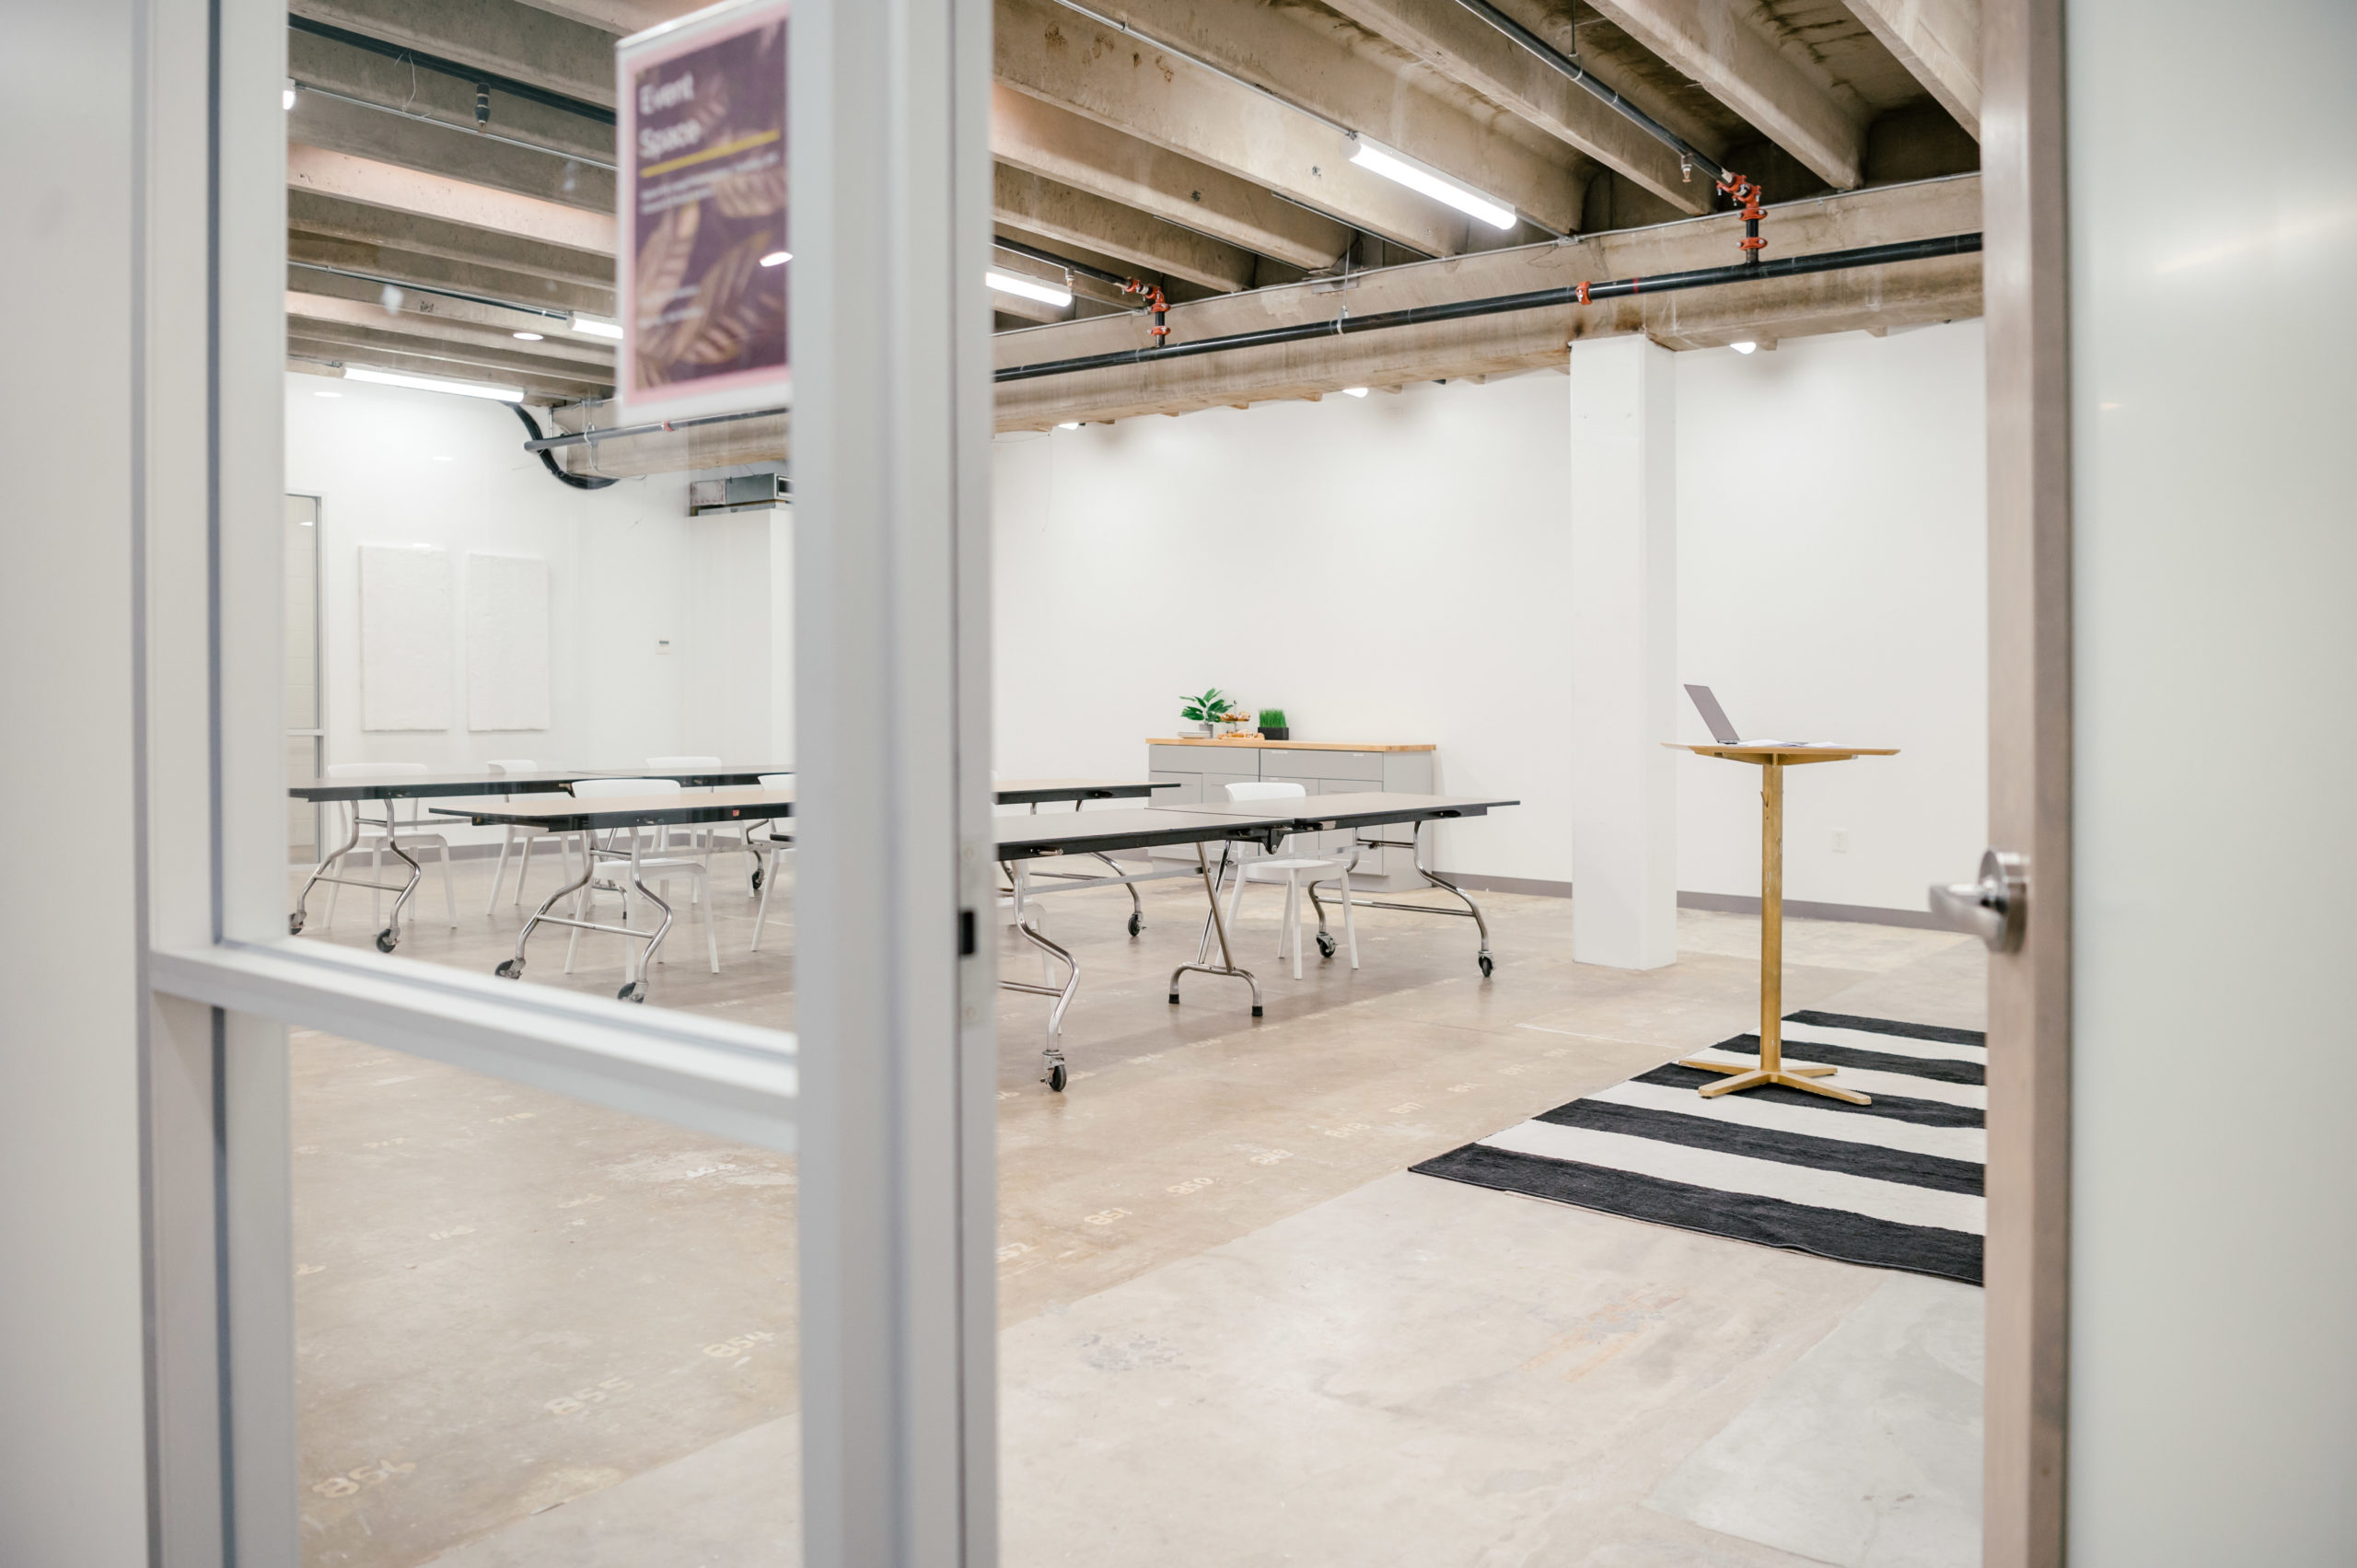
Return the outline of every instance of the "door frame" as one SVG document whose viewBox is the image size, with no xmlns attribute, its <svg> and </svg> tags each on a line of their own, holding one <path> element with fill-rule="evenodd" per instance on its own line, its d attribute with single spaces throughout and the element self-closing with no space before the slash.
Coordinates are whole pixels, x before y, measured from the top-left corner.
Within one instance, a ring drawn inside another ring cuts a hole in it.
<svg viewBox="0 0 2357 1568">
<path fill-rule="evenodd" d="M 1990 958 L 1983 1560 L 1988 1568 L 2061 1568 L 2065 1553 L 2070 1236 L 2073 723 L 2070 360 L 2063 0 L 1987 0 L 1983 12 L 1983 275 L 1988 388 L 1990 842 L 2026 857 L 2028 910 L 2019 949 Z"/>
</svg>

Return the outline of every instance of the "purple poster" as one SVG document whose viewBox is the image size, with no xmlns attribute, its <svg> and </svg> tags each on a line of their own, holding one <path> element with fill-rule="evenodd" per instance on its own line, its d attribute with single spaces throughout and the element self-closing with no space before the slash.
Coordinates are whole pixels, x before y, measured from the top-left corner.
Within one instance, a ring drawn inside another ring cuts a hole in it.
<svg viewBox="0 0 2357 1568">
<path fill-rule="evenodd" d="M 769 0 L 628 41 L 617 50 L 621 151 L 619 304 L 624 332 L 618 366 L 618 397 L 628 413 L 663 416 L 783 405 L 791 392 L 787 330 L 787 3 Z"/>
</svg>

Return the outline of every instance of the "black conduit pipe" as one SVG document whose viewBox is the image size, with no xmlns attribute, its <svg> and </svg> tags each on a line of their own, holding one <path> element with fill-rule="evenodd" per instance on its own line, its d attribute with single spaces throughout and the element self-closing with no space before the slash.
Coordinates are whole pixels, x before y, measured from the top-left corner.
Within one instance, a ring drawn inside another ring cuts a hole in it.
<svg viewBox="0 0 2357 1568">
<path fill-rule="evenodd" d="M 1678 152 L 1684 162 L 1715 172 L 1720 179 L 1731 180 L 1736 177 L 1715 159 L 1689 144 L 1526 28 L 1485 0 L 1458 0 L 1459 4 L 1650 135 Z"/>
<path fill-rule="evenodd" d="M 1001 383 L 1094 369 L 1153 363 L 1226 351 L 1516 311 L 1974 253 L 1982 250 L 1982 236 L 1978 232 L 1759 261 L 1757 258 L 1736 265 L 1574 285 L 1286 326 L 1180 343 L 998 368 L 993 379 Z M 548 460 L 548 450 L 621 436 L 650 435 L 674 429 L 785 414 L 788 410 L 776 408 L 541 437 L 525 444 Z"/>
<path fill-rule="evenodd" d="M 510 405 L 531 435 L 532 440 L 528 442 L 526 449 L 537 453 L 550 472 L 568 486 L 582 490 L 597 490 L 609 487 L 617 482 L 615 478 L 575 475 L 562 468 L 548 449 L 543 434 L 530 412 L 519 403 Z"/>
<path fill-rule="evenodd" d="M 1004 382 L 1102 368 L 1154 363 L 1243 348 L 1265 346 L 1421 324 L 1745 282 L 1753 282 L 1980 251 L 1981 237 L 1978 232 L 1727 266 L 1603 282 L 1302 323 L 1178 343 L 1004 367 L 995 371 L 994 381 Z"/>
</svg>

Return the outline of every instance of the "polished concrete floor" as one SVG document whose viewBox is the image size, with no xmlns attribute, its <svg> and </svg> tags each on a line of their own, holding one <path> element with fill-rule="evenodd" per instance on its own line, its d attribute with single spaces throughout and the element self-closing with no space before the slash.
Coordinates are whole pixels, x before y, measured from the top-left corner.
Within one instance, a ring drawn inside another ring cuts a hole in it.
<svg viewBox="0 0 2357 1568">
<path fill-rule="evenodd" d="M 1677 966 L 1640 974 L 1572 963 L 1566 901 L 1488 894 L 1498 973 L 1480 979 L 1469 922 L 1362 911 L 1362 969 L 1314 961 L 1299 983 L 1273 956 L 1278 893 L 1255 891 L 1237 935 L 1269 1001 L 1256 1022 L 1237 982 L 1190 976 L 1179 1008 L 1163 1000 L 1170 967 L 1194 953 L 1201 891 L 1150 885 L 1144 936 L 1125 935 L 1126 896 L 1095 891 L 1050 900 L 1050 928 L 1086 970 L 1065 1038 L 1074 1081 L 1062 1097 L 1037 1082 L 1045 1002 L 1008 993 L 999 1008 L 1004 1531 L 1007 1563 L 1958 1564 L 1977 1561 L 1979 1293 L 1411 1176 L 1406 1166 L 1748 1026 L 1755 1012 L 1757 921 L 1686 912 Z M 297 1292 L 308 1562 L 317 1565 L 773 1564 L 795 1562 L 793 1161 L 347 1041 L 296 1038 Z M 1789 1003 L 1977 1027 L 1983 973 L 1976 947 L 1937 932 L 1791 921 L 1785 936 Z M 782 891 L 762 955 L 748 955 L 751 905 L 727 860 L 714 894 L 723 972 L 706 973 L 695 923 L 675 925 L 653 1002 L 790 1028 L 792 918 Z M 455 933 L 430 878 L 401 952 L 486 970 L 512 950 L 519 912 L 482 913 L 488 865 L 460 861 Z M 528 981 L 610 993 L 621 982 L 620 941 L 588 936 L 570 978 L 554 934 L 535 938 Z M 360 945 L 375 928 L 352 895 L 308 935 Z M 1007 940 L 1006 973 L 1036 973 L 1037 958 Z"/>
</svg>

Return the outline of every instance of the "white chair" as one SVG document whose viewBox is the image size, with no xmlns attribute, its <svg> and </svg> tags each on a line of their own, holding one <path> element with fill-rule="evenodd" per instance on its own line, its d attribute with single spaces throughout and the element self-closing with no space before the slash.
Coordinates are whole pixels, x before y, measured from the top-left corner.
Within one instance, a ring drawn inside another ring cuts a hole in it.
<svg viewBox="0 0 2357 1568">
<path fill-rule="evenodd" d="M 352 817 L 345 819 L 344 831 L 350 832 L 352 819 L 357 818 L 359 833 L 350 854 L 366 853 L 371 855 L 371 881 L 380 880 L 384 854 L 389 850 L 414 857 L 413 852 L 431 848 L 438 853 L 445 886 L 447 913 L 451 929 L 458 927 L 448 842 L 443 834 L 423 830 L 420 801 L 411 798 L 405 820 L 399 810 L 403 801 L 384 800 L 385 818 L 377 820 L 363 816 L 361 801 L 336 803 Z M 424 775 L 431 770 L 424 763 L 332 763 L 324 770 L 329 779 L 370 779 Z M 331 926 L 341 884 L 332 886 L 325 921 Z M 380 891 L 371 891 L 371 923 L 377 923 L 381 906 Z"/>
<path fill-rule="evenodd" d="M 669 904 L 668 886 L 673 879 L 689 879 L 700 895 L 708 870 L 699 858 L 664 854 L 666 829 L 624 828 L 612 830 L 601 844 L 595 834 L 583 835 L 591 874 L 575 898 L 574 919 L 581 920 L 600 886 L 622 893 L 624 926 L 630 924 L 633 894 L 640 885 L 652 883 L 656 897 Z M 593 779 L 575 781 L 570 792 L 579 799 L 683 794 L 679 781 L 668 779 Z M 719 973 L 718 949 L 709 900 L 699 898 L 706 935 L 710 972 Z M 595 879 L 596 865 L 601 860 L 612 864 L 624 879 L 601 885 Z M 563 972 L 571 973 L 581 933 L 576 925 L 568 943 Z M 654 945 L 650 932 L 650 958 Z"/>
<path fill-rule="evenodd" d="M 761 898 L 749 951 L 759 951 L 772 893 L 777 879 L 777 860 L 782 853 L 795 847 L 791 834 L 782 836 L 777 833 L 778 819 L 771 819 L 763 837 L 754 838 L 749 826 L 746 834 L 746 842 L 761 861 Z M 763 789 L 781 789 L 793 787 L 795 776 L 790 773 L 759 774 L 758 783 Z"/>
<path fill-rule="evenodd" d="M 512 904 L 519 907 L 534 842 L 549 835 L 552 830 L 531 825 L 507 824 L 494 871 L 494 877 L 486 905 L 486 916 L 493 913 L 511 851 L 519 842 L 523 845 Z M 529 773 L 540 770 L 536 761 L 511 759 L 491 761 L 485 765 L 493 775 Z M 569 877 L 573 835 L 557 834 L 565 876 Z"/>
<path fill-rule="evenodd" d="M 1285 884 L 1286 900 L 1277 952 L 1283 957 L 1290 939 L 1293 977 L 1302 979 L 1301 897 L 1304 889 L 1323 881 L 1339 881 L 1344 915 L 1345 937 L 1352 970 L 1360 967 L 1355 937 L 1354 905 L 1349 878 L 1350 858 L 1288 855 L 1243 860 L 1238 863 L 1227 921 L 1233 930 L 1247 883 Z M 1228 800 L 1238 802 L 1279 800 L 1306 797 L 1304 784 L 1271 781 L 1248 781 L 1225 784 Z"/>
<path fill-rule="evenodd" d="M 695 755 L 647 757 L 644 764 L 651 770 L 668 772 L 717 771 L 724 761 L 717 756 Z M 717 847 L 714 830 L 704 828 L 688 830 L 687 838 L 706 857 Z M 732 851 L 747 854 L 758 868 L 761 857 L 749 847 L 749 828 L 742 830 L 738 843 L 729 846 Z M 677 842 L 667 833 L 663 840 L 663 848 L 669 849 L 679 847 Z M 709 790 L 712 786 L 696 786 L 701 791 Z"/>
</svg>

